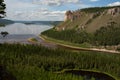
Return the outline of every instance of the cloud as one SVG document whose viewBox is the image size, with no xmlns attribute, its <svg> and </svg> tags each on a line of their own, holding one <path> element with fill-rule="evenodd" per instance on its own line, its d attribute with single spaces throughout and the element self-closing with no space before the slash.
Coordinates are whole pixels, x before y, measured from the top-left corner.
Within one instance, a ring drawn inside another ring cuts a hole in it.
<svg viewBox="0 0 120 80">
<path fill-rule="evenodd" d="M 92 2 L 96 2 L 100 0 L 98 0 L 89 0 Z"/>
<path fill-rule="evenodd" d="M 31 2 L 26 2 L 23 0 L 24 1 L 18 0 L 5 0 L 6 6 L 8 11 L 9 10 L 17 10 L 22 9 L 20 10 L 24 9 L 33 8 L 37 6 L 38 5 L 36 5 Z"/>
<path fill-rule="evenodd" d="M 43 7 L 40 7 L 40 5 L 33 4 L 32 1 L 33 0 L 29 1 L 31 0 L 26 1 L 28 0 L 5 0 L 6 5 L 7 9 L 6 10 L 7 14 L 6 19 L 19 20 L 63 20 L 64 16 L 64 12 L 66 11 L 62 11 L 56 10 L 58 11 L 51 11 L 53 10 L 49 11 L 47 8 Z"/>
<path fill-rule="evenodd" d="M 30 21 L 35 20 L 52 20 L 52 21 L 56 20 L 60 21 L 64 19 L 64 15 L 66 11 L 58 11 L 60 10 L 56 11 L 50 11 L 46 9 L 38 9 L 40 10 L 37 10 L 33 11 L 35 10 L 29 11 L 14 11 L 9 14 L 8 14 L 6 18 L 14 20 L 32 20 Z"/>
<path fill-rule="evenodd" d="M 108 6 L 120 6 L 120 2 L 118 1 L 113 3 L 108 4 Z"/>
<path fill-rule="evenodd" d="M 8 19 L 17 20 L 64 20 L 64 15 L 67 9 L 68 10 L 74 10 L 80 8 L 78 9 L 88 7 L 91 5 L 87 5 L 83 3 L 82 4 L 82 0 L 5 0 L 6 5 L 7 9 L 6 8 L 7 16 L 6 18 Z"/>
<path fill-rule="evenodd" d="M 43 0 L 45 1 L 41 0 L 33 0 L 34 5 L 35 4 L 38 4 L 50 6 L 58 6 L 66 4 L 75 3 L 79 3 L 81 1 L 77 0 Z"/>
</svg>

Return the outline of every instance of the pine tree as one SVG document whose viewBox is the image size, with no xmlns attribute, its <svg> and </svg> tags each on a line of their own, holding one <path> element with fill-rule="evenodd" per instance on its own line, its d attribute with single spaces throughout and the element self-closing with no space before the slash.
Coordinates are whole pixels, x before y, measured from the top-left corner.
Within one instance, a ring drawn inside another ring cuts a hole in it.
<svg viewBox="0 0 120 80">
<path fill-rule="evenodd" d="M 5 12 L 6 14 L 5 10 L 6 6 L 3 2 L 4 2 L 4 0 L 0 0 L 0 18 L 6 17 L 5 16 Z"/>
</svg>

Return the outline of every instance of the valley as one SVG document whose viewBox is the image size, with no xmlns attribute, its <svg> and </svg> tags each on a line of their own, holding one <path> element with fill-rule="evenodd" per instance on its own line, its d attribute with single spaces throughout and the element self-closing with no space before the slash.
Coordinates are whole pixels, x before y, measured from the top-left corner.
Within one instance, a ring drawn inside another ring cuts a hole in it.
<svg viewBox="0 0 120 80">
<path fill-rule="evenodd" d="M 75 10 L 75 8 L 70 10 L 68 6 L 75 4 L 82 4 L 77 1 L 71 1 L 64 1 L 60 0 L 52 1 L 48 1 L 41 3 L 36 5 L 36 1 L 30 3 L 29 0 L 20 0 L 17 4 L 17 0 L 13 3 L 19 5 L 11 8 L 9 1 L 4 3 L 4 0 L 0 0 L 0 18 L 7 17 L 4 19 L 0 19 L 0 33 L 1 31 L 0 38 L 0 80 L 120 80 L 120 23 L 120 6 L 115 6 L 95 7 L 83 8 Z M 61 21 L 61 17 L 63 17 L 63 13 L 65 16 L 64 21 Z M 62 11 L 61 5 L 63 6 L 66 11 Z M 42 6 L 43 3 L 48 8 Z M 40 8 L 38 11 L 36 7 Z M 98 2 L 96 0 L 92 2 Z"/>
</svg>

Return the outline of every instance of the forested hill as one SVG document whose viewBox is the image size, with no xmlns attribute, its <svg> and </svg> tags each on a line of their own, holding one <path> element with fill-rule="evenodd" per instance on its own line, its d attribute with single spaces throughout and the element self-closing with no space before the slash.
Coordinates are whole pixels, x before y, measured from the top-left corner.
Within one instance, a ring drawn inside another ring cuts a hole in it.
<svg viewBox="0 0 120 80">
<path fill-rule="evenodd" d="M 13 22 L 15 21 L 4 19 L 0 19 L 0 26 L 11 24 L 15 23 Z"/>
<path fill-rule="evenodd" d="M 16 23 L 20 23 L 29 24 L 27 25 L 32 24 L 36 24 L 49 25 L 56 25 L 64 21 L 13 21 Z"/>
<path fill-rule="evenodd" d="M 60 40 L 66 41 L 77 44 L 81 44 L 86 43 L 86 42 L 96 46 L 97 44 L 97 46 L 101 45 L 106 47 L 107 46 L 114 46 L 114 49 L 112 50 L 120 50 L 120 6 L 115 6 L 117 7 L 103 7 L 89 8 L 73 11 L 67 11 L 65 15 L 66 15 L 66 17 L 65 21 L 56 26 L 52 29 L 44 32 L 42 34 L 46 36 Z"/>
<path fill-rule="evenodd" d="M 101 7 L 87 8 L 74 11 L 67 11 L 65 15 L 65 19 L 63 23 L 59 24 L 56 28 L 58 30 L 63 30 L 72 29 L 81 30 L 81 29 L 91 33 L 92 32 L 94 32 L 104 26 L 105 27 L 111 24 L 112 23 L 116 23 L 116 25 L 120 25 L 120 20 L 119 22 L 120 16 L 120 6 L 115 6 L 113 7 Z"/>
</svg>

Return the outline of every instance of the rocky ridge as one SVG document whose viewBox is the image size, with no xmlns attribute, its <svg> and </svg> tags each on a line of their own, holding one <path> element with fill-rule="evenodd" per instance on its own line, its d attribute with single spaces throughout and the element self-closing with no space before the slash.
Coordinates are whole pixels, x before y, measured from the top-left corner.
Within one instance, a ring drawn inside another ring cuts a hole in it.
<svg viewBox="0 0 120 80">
<path fill-rule="evenodd" d="M 119 25 L 120 25 L 120 20 L 119 22 L 120 14 L 120 6 L 116 6 L 114 7 L 102 7 L 98 8 L 100 7 L 94 8 L 89 8 L 73 11 L 66 11 L 65 15 L 65 19 L 63 23 L 59 24 L 55 29 L 59 31 L 60 30 L 71 29 L 75 28 L 74 29 L 80 30 L 83 29 L 89 32 L 93 32 L 100 28 L 101 27 L 108 25 L 110 22 L 114 22 Z"/>
<path fill-rule="evenodd" d="M 70 20 L 72 21 L 81 17 L 83 13 L 84 14 L 86 14 L 82 11 L 77 11 L 79 12 L 75 11 L 72 11 L 68 10 L 70 11 L 66 11 L 65 16 L 65 21 Z M 91 18 L 96 16 L 99 15 L 107 13 L 108 14 L 112 15 L 112 16 L 120 14 L 120 7 L 115 8 L 117 7 L 115 7 L 110 9 L 109 9 L 102 12 L 98 12 L 100 11 L 93 13 L 92 12 L 92 17 Z"/>
</svg>

